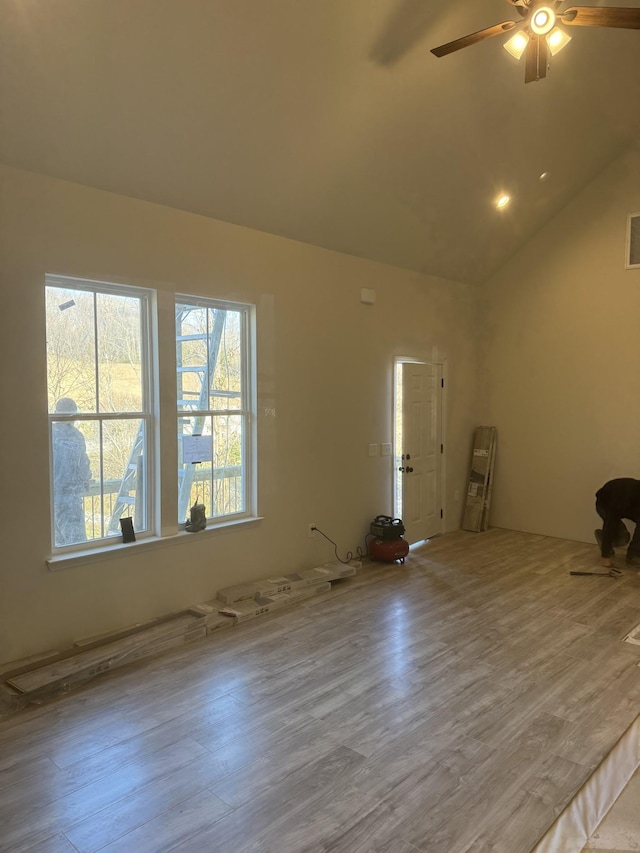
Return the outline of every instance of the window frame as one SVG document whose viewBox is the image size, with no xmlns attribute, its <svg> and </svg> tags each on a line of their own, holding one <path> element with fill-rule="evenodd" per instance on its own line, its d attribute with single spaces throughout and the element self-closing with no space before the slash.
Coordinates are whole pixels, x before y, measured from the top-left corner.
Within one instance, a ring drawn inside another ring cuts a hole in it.
<svg viewBox="0 0 640 853">
<path fill-rule="evenodd" d="M 178 405 L 178 370 L 176 369 L 175 423 L 178 428 L 178 418 L 195 415 L 213 418 L 223 415 L 242 417 L 242 467 L 243 511 L 218 515 L 207 514 L 207 528 L 214 529 L 257 519 L 257 467 L 256 402 L 257 398 L 256 359 L 256 310 L 254 304 L 180 292 L 174 295 L 174 314 L 178 305 L 187 305 L 196 309 L 232 311 L 240 314 L 241 384 L 241 407 L 237 409 L 204 409 L 192 410 L 180 409 Z M 179 494 L 178 458 L 176 459 L 176 490 Z M 178 518 L 179 530 L 186 530 L 186 520 Z M 176 327 L 175 346 L 178 344 Z"/>
<path fill-rule="evenodd" d="M 173 351 L 172 363 L 176 353 L 175 304 L 180 302 L 199 307 L 216 308 L 240 312 L 242 328 L 242 367 L 243 409 L 228 411 L 243 418 L 242 436 L 244 508 L 243 512 L 209 517 L 203 535 L 250 527 L 263 521 L 258 512 L 257 398 L 258 400 L 256 304 L 195 294 L 184 291 L 163 291 L 122 280 L 108 280 L 47 272 L 44 277 L 43 300 L 45 339 L 45 385 L 47 402 L 49 397 L 46 296 L 48 287 L 139 298 L 141 302 L 141 412 L 77 412 L 73 421 L 109 421 L 124 415 L 144 421 L 146 425 L 144 474 L 146 530 L 136 530 L 136 542 L 124 543 L 119 533 L 74 544 L 55 546 L 55 537 L 52 424 L 62 419 L 46 405 L 48 430 L 50 519 L 50 553 L 44 560 L 51 571 L 92 564 L 121 556 L 124 550 L 132 548 L 140 552 L 182 542 L 191 538 L 185 524 L 176 522 L 175 508 L 169 517 L 170 508 L 178 505 L 178 457 L 161 467 L 161 435 L 176 434 L 176 415 L 180 416 L 177 403 L 177 372 L 172 380 L 166 372 L 171 366 L 161 356 L 161 351 Z M 171 326 L 160 321 L 159 311 L 170 307 L 174 316 Z M 161 490 L 173 489 L 175 501 L 164 502 Z"/>
<path fill-rule="evenodd" d="M 157 515 L 159 474 L 157 433 L 158 423 L 157 400 L 158 396 L 157 349 L 157 329 L 156 325 L 157 305 L 155 290 L 135 285 L 55 274 L 45 274 L 44 299 L 50 287 L 93 294 L 94 301 L 99 294 L 120 296 L 138 299 L 140 303 L 141 411 L 99 412 L 99 384 L 96 384 L 96 412 L 78 412 L 72 416 L 62 417 L 54 412 L 48 412 L 49 473 L 51 552 L 53 558 L 76 554 L 89 555 L 109 550 L 122 543 L 120 533 L 113 534 L 66 545 L 55 545 L 54 485 L 53 468 L 53 424 L 61 421 L 96 422 L 101 425 L 109 421 L 122 420 L 138 420 L 145 426 L 143 486 L 144 492 L 144 527 L 135 531 L 136 539 L 144 540 L 156 536 L 158 523 Z M 45 340 L 49 337 L 45 311 Z M 98 338 L 94 342 L 94 355 L 98 354 Z M 93 366 L 98 377 L 99 370 L 97 358 Z M 100 483 L 104 482 L 100 467 Z M 48 371 L 48 350 L 45 357 Z M 97 325 L 96 315 L 93 322 Z"/>
</svg>

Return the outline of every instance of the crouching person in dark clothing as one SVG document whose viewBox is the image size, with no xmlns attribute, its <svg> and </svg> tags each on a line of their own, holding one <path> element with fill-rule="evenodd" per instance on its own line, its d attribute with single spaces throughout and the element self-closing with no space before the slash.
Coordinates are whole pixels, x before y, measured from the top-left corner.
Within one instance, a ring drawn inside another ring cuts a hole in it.
<svg viewBox="0 0 640 853">
<path fill-rule="evenodd" d="M 640 568 L 640 480 L 629 478 L 618 478 L 608 482 L 596 492 L 596 511 L 603 520 L 603 528 L 595 531 L 596 539 L 600 547 L 603 566 L 613 566 L 611 558 L 615 555 L 614 547 L 627 547 L 626 563 Z M 636 525 L 632 538 L 622 519 L 633 521 Z"/>
</svg>

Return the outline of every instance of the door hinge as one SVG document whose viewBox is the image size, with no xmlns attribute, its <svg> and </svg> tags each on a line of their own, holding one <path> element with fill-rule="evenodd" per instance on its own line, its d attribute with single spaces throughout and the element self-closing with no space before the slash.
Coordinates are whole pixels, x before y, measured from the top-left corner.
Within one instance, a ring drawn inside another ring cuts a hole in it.
<svg viewBox="0 0 640 853">
<path fill-rule="evenodd" d="M 441 507 L 440 512 L 440 516 L 442 520 L 443 517 L 443 510 Z"/>
<path fill-rule="evenodd" d="M 440 449 L 441 455 L 443 452 L 443 444 L 441 444 Z"/>
<path fill-rule="evenodd" d="M 444 388 L 444 378 L 441 378 L 441 387 Z"/>
</svg>

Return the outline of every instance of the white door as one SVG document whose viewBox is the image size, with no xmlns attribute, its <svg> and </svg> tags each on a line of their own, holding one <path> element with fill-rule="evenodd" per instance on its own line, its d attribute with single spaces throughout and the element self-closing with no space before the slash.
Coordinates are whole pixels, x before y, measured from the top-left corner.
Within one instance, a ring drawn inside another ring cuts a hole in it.
<svg viewBox="0 0 640 853">
<path fill-rule="evenodd" d="M 442 531 L 441 504 L 441 416 L 442 370 L 439 364 L 402 362 L 397 372 L 396 449 L 396 512 L 403 520 L 406 532 L 405 537 L 410 544 L 429 538 Z"/>
</svg>

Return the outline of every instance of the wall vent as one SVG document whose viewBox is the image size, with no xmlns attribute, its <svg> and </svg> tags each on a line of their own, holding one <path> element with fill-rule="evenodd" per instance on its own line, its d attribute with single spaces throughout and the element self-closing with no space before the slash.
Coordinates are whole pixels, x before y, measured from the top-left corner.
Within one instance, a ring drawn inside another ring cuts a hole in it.
<svg viewBox="0 0 640 853">
<path fill-rule="evenodd" d="M 626 268 L 640 268 L 640 213 L 629 216 L 627 240 L 627 247 Z"/>
</svg>

